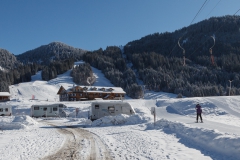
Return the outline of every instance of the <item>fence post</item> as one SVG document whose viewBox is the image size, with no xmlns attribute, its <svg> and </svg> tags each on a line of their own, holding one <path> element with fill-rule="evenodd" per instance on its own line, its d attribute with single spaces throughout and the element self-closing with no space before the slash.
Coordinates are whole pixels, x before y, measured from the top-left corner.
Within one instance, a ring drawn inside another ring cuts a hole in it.
<svg viewBox="0 0 240 160">
<path fill-rule="evenodd" d="M 154 126 L 155 128 L 156 116 L 156 112 L 155 107 L 151 107 L 151 113 L 154 117 Z"/>
</svg>

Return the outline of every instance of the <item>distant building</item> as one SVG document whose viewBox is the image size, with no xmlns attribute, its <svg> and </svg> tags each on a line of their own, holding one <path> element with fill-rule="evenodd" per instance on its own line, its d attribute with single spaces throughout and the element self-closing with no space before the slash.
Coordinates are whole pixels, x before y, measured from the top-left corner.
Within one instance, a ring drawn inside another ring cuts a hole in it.
<svg viewBox="0 0 240 160">
<path fill-rule="evenodd" d="M 102 99 L 105 100 L 119 100 L 124 99 L 126 92 L 125 93 L 121 87 L 105 87 L 87 86 L 74 86 L 71 88 L 65 89 L 62 85 L 57 93 L 59 96 L 59 101 L 78 101 Z"/>
<path fill-rule="evenodd" d="M 9 92 L 0 92 L 0 102 L 10 101 L 10 96 L 11 96 Z"/>
</svg>

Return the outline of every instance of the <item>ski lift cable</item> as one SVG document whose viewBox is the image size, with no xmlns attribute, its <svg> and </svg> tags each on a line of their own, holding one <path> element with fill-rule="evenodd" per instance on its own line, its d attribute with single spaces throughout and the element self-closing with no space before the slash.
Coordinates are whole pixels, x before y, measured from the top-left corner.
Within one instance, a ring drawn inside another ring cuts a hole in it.
<svg viewBox="0 0 240 160">
<path fill-rule="evenodd" d="M 209 40 L 209 38 L 213 38 L 213 36 L 210 36 L 210 37 L 204 41 L 202 45 L 200 46 L 190 54 L 187 56 L 187 58 L 193 54 L 201 47 Z M 214 36 L 225 24 L 224 22 L 214 33 Z M 240 10 L 239 8 L 238 11 L 237 10 L 233 16 L 237 14 Z M 215 37 L 214 39 L 214 46 L 215 44 Z"/>
<path fill-rule="evenodd" d="M 203 4 L 195 17 L 202 11 L 202 9 L 210 2 L 206 0 Z M 218 1 L 218 2 L 209 13 L 206 17 L 210 14 L 211 14 L 211 13 L 218 5 L 221 1 L 221 0 Z M 187 32 L 187 31 L 183 34 L 184 36 Z M 215 37 L 214 39 L 214 45 L 215 43 Z M 194 18 L 192 22 L 193 22 L 195 18 Z M 205 4 L 206 4 L 206 5 L 205 6 Z M 182 37 L 181 36 L 181 38 L 182 38 Z M 180 48 L 181 48 L 181 47 L 180 46 Z"/>
<path fill-rule="evenodd" d="M 202 8 L 203 8 L 205 4 L 208 0 L 205 0 L 205 1 L 195 16 L 190 24 L 191 25 L 198 15 L 202 10 Z"/>
<path fill-rule="evenodd" d="M 205 1 L 195 16 L 190 24 L 191 25 L 199 14 L 202 10 L 204 7 L 205 6 L 207 5 L 205 5 L 207 1 L 208 2 L 210 1 L 206 0 Z M 183 66 L 185 66 L 185 49 L 180 45 L 179 41 L 180 41 L 182 37 L 180 37 L 178 41 L 179 48 L 180 47 L 183 51 Z M 184 36 L 187 32 L 187 31 L 183 34 Z"/>
<path fill-rule="evenodd" d="M 207 15 L 205 18 L 207 18 L 218 5 L 221 1 L 222 0 L 219 0 L 215 6 L 213 8 Z"/>
<path fill-rule="evenodd" d="M 197 13 L 193 19 L 190 24 L 191 25 L 197 17 L 202 10 L 208 0 L 205 0 L 205 1 L 202 5 L 200 9 L 199 9 Z M 176 47 L 177 45 L 176 43 L 175 45 L 171 51 L 169 55 L 170 56 Z M 183 37 L 187 32 L 188 31 L 184 32 L 182 36 L 180 37 Z"/>
</svg>

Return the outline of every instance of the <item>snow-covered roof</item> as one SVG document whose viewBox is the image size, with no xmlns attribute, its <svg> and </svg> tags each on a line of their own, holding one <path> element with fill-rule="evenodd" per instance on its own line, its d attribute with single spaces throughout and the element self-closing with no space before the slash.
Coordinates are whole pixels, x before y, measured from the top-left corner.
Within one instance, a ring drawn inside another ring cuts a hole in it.
<svg viewBox="0 0 240 160">
<path fill-rule="evenodd" d="M 8 92 L 0 92 L 0 96 L 10 96 L 10 93 Z"/>
<path fill-rule="evenodd" d="M 110 87 L 94 86 L 74 86 L 74 88 L 77 87 L 85 88 L 87 89 L 83 91 L 90 92 L 96 92 L 100 93 L 98 92 L 107 93 L 121 93 L 125 94 L 126 92 L 120 87 Z M 69 88 L 68 87 L 67 92 L 72 91 L 73 87 Z"/>
</svg>

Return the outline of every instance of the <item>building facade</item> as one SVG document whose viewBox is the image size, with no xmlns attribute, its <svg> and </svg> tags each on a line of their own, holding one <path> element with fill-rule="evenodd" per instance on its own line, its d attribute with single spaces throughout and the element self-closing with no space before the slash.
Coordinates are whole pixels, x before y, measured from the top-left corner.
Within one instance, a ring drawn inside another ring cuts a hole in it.
<svg viewBox="0 0 240 160">
<path fill-rule="evenodd" d="M 119 100 L 124 99 L 126 92 L 125 93 L 121 87 L 108 87 L 84 86 L 73 86 L 72 88 L 66 89 L 62 86 L 61 86 L 57 94 L 59 95 L 59 101 L 77 101 L 94 100 L 98 99 L 109 100 Z"/>
<path fill-rule="evenodd" d="M 0 102 L 10 101 L 10 96 L 11 96 L 9 92 L 0 92 Z"/>
</svg>

